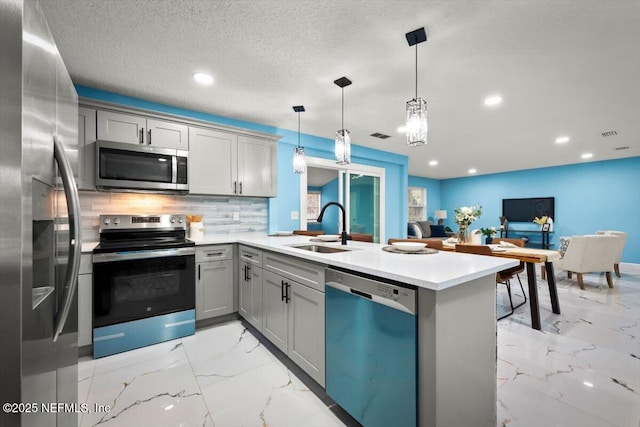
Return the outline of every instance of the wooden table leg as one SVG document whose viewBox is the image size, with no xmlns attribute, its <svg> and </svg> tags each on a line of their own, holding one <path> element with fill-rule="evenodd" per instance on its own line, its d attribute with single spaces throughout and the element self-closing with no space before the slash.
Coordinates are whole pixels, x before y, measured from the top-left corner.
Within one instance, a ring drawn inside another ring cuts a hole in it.
<svg viewBox="0 0 640 427">
<path fill-rule="evenodd" d="M 558 297 L 556 284 L 554 271 L 553 267 L 553 263 L 546 261 L 545 264 L 545 268 L 547 275 L 547 281 L 551 300 L 552 308 L 553 313 L 557 314 L 561 313 L 559 305 L 559 301 Z"/>
<path fill-rule="evenodd" d="M 527 276 L 528 280 L 531 317 L 532 328 L 534 329 L 541 330 L 540 312 L 539 309 L 537 287 L 537 283 L 535 271 L 535 263 L 531 262 L 526 262 Z"/>
</svg>

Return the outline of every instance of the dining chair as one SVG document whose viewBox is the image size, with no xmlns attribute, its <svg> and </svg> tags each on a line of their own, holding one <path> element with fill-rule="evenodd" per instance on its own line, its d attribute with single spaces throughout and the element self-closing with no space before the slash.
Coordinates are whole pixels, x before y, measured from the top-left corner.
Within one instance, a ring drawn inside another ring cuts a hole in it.
<svg viewBox="0 0 640 427">
<path fill-rule="evenodd" d="M 373 236 L 372 234 L 354 233 L 350 233 L 349 235 L 351 239 L 351 240 L 355 241 L 368 242 L 373 242 Z"/>
<path fill-rule="evenodd" d="M 518 308 L 527 302 L 527 297 L 522 284 L 519 274 L 523 272 L 525 267 L 523 261 L 517 266 L 496 273 L 496 283 L 500 283 L 505 285 L 508 293 L 511 311 L 504 315 L 496 319 L 498 320 L 503 319 L 513 314 L 516 308 Z M 456 244 L 456 252 L 492 256 L 492 252 L 490 247 L 485 245 Z M 512 297 L 510 280 L 514 278 L 514 275 L 518 280 L 524 297 L 524 301 L 514 306 Z"/>
<path fill-rule="evenodd" d="M 293 233 L 295 235 L 301 235 L 312 236 L 325 235 L 324 231 L 320 230 L 294 230 Z"/>
<path fill-rule="evenodd" d="M 395 238 L 388 239 L 388 244 L 390 245 L 396 242 L 425 243 L 428 248 L 436 249 L 441 250 L 443 249 L 443 240 L 435 238 L 433 239 L 419 239 L 411 238 L 413 239 Z"/>
</svg>

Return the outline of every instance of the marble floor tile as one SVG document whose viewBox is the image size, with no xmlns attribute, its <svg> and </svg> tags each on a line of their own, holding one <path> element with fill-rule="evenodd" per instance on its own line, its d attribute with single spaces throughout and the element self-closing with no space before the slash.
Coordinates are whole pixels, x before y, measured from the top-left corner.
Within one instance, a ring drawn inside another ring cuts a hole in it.
<svg viewBox="0 0 640 427">
<path fill-rule="evenodd" d="M 537 277 L 542 330 L 532 330 L 528 301 L 511 316 L 497 322 L 497 427 L 562 426 L 597 426 L 640 427 L 640 268 L 622 266 L 622 278 L 614 278 L 614 289 L 608 288 L 603 274 L 585 275 L 585 290 L 580 290 L 575 279 L 567 279 L 565 272 L 558 272 L 557 280 L 561 314 L 552 313 L 547 282 Z M 296 375 L 299 370 L 289 369 L 237 320 L 199 330 L 192 336 L 95 360 L 89 357 L 80 358 L 78 368 L 78 393 L 80 402 L 112 406 L 111 412 L 79 414 L 79 426 L 135 426 L 139 425 L 229 427 L 243 426 L 298 427 L 328 427 L 346 425 Z M 497 286 L 497 311 L 502 312 L 509 305 L 505 287 Z M 516 280 L 512 286 L 514 302 L 522 301 L 524 297 Z M 528 294 L 526 273 L 520 277 Z"/>
</svg>

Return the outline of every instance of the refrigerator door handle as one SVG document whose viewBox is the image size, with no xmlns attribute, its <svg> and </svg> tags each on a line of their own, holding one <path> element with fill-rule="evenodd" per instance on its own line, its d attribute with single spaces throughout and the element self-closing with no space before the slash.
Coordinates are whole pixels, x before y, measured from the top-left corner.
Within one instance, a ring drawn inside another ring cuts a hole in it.
<svg viewBox="0 0 640 427">
<path fill-rule="evenodd" d="M 79 198 L 77 187 L 71 166 L 65 154 L 63 143 L 59 140 L 57 136 L 54 136 L 54 157 L 58 164 L 67 202 L 67 206 L 69 226 L 69 252 L 68 267 L 65 274 L 63 304 L 56 317 L 53 340 L 55 343 L 62 332 L 66 323 L 76 289 L 80 262 L 81 250 L 81 226 L 80 221 Z"/>
</svg>

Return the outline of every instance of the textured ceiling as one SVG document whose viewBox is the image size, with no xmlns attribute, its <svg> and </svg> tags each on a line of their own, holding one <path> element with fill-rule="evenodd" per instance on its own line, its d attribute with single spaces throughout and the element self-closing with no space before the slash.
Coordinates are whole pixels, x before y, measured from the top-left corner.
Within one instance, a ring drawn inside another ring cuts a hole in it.
<svg viewBox="0 0 640 427">
<path fill-rule="evenodd" d="M 468 168 L 476 168 L 479 174 L 582 162 L 581 153 L 593 152 L 592 161 L 640 155 L 640 0 L 420 1 L 184 0 L 42 0 L 42 5 L 65 63 L 76 83 L 199 111 L 296 130 L 298 118 L 290 106 L 302 104 L 307 110 L 302 116 L 302 132 L 332 138 L 340 125 L 340 90 L 332 81 L 345 75 L 354 83 L 345 89 L 345 127 L 351 131 L 353 143 L 409 156 L 409 174 L 437 178 L 466 176 Z M 427 100 L 429 115 L 429 145 L 409 148 L 397 128 L 403 124 L 405 102 L 414 96 L 415 48 L 408 47 L 404 33 L 425 26 L 429 41 L 418 46 L 419 82 L 418 95 Z M 196 85 L 190 78 L 195 71 L 209 71 L 216 81 L 209 88 Z M 483 106 L 483 98 L 494 93 L 502 95 L 505 102 L 494 109 Z M 553 142 L 558 135 L 569 135 L 572 141 L 561 146 Z M 376 131 L 392 136 L 384 141 L 368 136 Z M 618 135 L 604 139 L 600 133 L 616 129 Z M 439 161 L 438 166 L 428 166 L 430 159 Z"/>
</svg>

